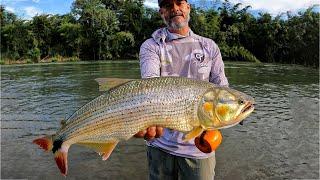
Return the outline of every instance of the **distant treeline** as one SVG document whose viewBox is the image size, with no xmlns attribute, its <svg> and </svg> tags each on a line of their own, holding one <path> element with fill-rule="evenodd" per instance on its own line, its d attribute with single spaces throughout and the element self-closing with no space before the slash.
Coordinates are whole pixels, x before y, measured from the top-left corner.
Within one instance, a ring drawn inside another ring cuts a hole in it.
<svg viewBox="0 0 320 180">
<path fill-rule="evenodd" d="M 7 61 L 24 62 L 55 61 L 66 60 L 92 60 L 137 59 L 141 43 L 148 38 L 150 38 L 153 31 L 164 26 L 157 10 L 145 7 L 142 0 L 128 0 L 124 1 L 114 0 L 75 0 L 72 5 L 72 9 L 70 13 L 63 15 L 50 15 L 44 14 L 35 16 L 30 20 L 24 20 L 19 18 L 14 14 L 5 10 L 5 7 L 1 6 L 1 62 Z M 257 17 L 248 12 L 249 6 L 242 8 L 241 3 L 234 5 L 226 1 L 219 7 L 204 10 L 199 8 L 192 7 L 190 26 L 195 33 L 213 39 L 219 46 L 225 60 L 264 62 L 298 64 L 308 66 L 319 67 L 319 12 L 315 12 L 312 7 L 295 15 L 288 12 L 274 17 L 267 13 L 260 13 Z"/>
</svg>

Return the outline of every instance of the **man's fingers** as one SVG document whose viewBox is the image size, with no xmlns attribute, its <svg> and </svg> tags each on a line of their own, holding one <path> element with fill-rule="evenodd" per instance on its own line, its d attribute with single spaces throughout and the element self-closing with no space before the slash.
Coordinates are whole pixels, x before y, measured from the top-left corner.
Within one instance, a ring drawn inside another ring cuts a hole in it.
<svg viewBox="0 0 320 180">
<path fill-rule="evenodd" d="M 154 137 L 158 138 L 162 136 L 163 134 L 163 128 L 159 126 L 156 126 L 156 136 Z"/>
<path fill-rule="evenodd" d="M 134 137 L 139 138 L 143 138 L 147 132 L 147 130 L 142 130 L 144 131 L 140 131 L 134 135 Z"/>
<path fill-rule="evenodd" d="M 156 132 L 156 127 L 154 126 L 152 127 L 147 128 L 147 133 L 145 134 L 145 138 L 146 140 L 150 140 L 154 138 L 155 138 Z"/>
<path fill-rule="evenodd" d="M 142 137 L 147 140 L 151 140 L 152 139 L 157 138 L 163 135 L 163 127 L 157 126 L 153 126 L 146 129 L 147 130 L 140 131 L 133 136 L 137 138 L 142 138 Z"/>
</svg>

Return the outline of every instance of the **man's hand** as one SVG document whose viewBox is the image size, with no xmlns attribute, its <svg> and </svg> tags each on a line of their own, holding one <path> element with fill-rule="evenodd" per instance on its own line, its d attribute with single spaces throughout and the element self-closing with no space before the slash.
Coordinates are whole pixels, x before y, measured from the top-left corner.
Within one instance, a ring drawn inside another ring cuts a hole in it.
<svg viewBox="0 0 320 180">
<path fill-rule="evenodd" d="M 147 130 L 140 131 L 133 136 L 139 138 L 144 138 L 146 140 L 151 140 L 155 138 L 157 138 L 163 135 L 163 128 L 159 126 L 153 126 L 146 129 Z"/>
</svg>

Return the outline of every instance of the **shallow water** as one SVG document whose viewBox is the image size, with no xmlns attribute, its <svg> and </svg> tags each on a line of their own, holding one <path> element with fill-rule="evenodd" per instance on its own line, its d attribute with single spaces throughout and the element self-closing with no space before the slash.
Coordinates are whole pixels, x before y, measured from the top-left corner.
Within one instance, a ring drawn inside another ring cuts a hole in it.
<svg viewBox="0 0 320 180">
<path fill-rule="evenodd" d="M 227 62 L 226 71 L 231 87 L 244 92 L 254 97 L 256 101 L 256 109 L 252 115 L 245 120 L 244 125 L 222 130 L 223 142 L 217 151 L 216 179 L 228 179 L 232 180 L 251 179 L 319 179 L 319 79 L 317 70 L 294 66 L 265 64 L 261 65 Z M 99 95 L 98 86 L 94 79 L 100 77 L 139 78 L 139 64 L 132 62 L 115 62 L 111 63 L 90 63 L 1 66 L 1 179 L 66 179 L 59 173 L 51 153 L 45 153 L 32 144 L 32 140 L 40 136 L 54 133 L 59 127 L 60 120 L 68 117 L 77 109 L 95 97 Z M 147 164 L 144 140 L 131 138 L 129 141 L 120 143 L 107 161 L 102 161 L 98 155 L 92 150 L 77 146 L 72 146 L 68 154 L 69 166 L 68 179 L 147 179 Z"/>
</svg>

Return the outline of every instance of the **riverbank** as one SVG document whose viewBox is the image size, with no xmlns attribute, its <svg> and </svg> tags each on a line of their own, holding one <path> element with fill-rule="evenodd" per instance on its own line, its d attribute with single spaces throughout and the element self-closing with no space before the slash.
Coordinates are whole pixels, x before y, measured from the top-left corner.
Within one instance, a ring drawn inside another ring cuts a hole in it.
<svg viewBox="0 0 320 180">
<path fill-rule="evenodd" d="M 137 63 L 137 65 L 139 61 L 134 59 L 128 59 L 124 60 L 100 60 L 96 61 L 92 60 L 80 61 L 66 61 L 48 62 L 30 63 L 18 63 L 4 64 L 0 64 L 1 65 L 4 67 L 22 66 L 42 66 L 53 65 L 51 66 L 58 65 L 64 65 L 73 64 L 77 65 L 86 64 L 102 64 L 107 63 L 105 64 L 115 63 L 119 64 L 128 63 Z"/>
<path fill-rule="evenodd" d="M 22 59 L 22 58 L 17 60 L 6 58 L 1 58 L 0 61 L 0 65 L 4 65 L 19 64 L 29 64 L 44 63 L 48 63 L 65 62 L 79 62 L 80 60 L 80 58 L 73 56 L 75 57 L 69 57 L 55 56 L 53 57 L 46 57 L 39 60 L 33 59 L 35 60 L 29 59 Z"/>
<path fill-rule="evenodd" d="M 101 63 L 115 63 L 113 62 L 122 63 L 129 63 L 133 62 L 136 63 L 140 60 L 136 59 L 123 59 L 103 60 L 86 60 L 76 59 L 73 57 L 65 57 L 57 60 L 58 59 L 53 58 L 49 58 L 44 60 L 40 60 L 39 62 L 34 62 L 27 59 L 21 60 L 7 60 L 9 59 L 4 60 L 0 59 L 0 65 L 9 65 L 7 66 L 16 65 L 34 65 L 63 64 L 75 64 L 73 63 L 80 64 Z M 248 64 L 254 64 L 258 65 L 259 64 L 262 66 L 268 65 L 277 66 L 287 66 L 298 67 L 307 68 L 318 69 L 318 67 L 313 67 L 305 66 L 298 64 L 293 64 L 273 63 L 268 63 L 258 62 L 260 63 L 241 61 L 236 61 L 225 59 L 224 60 L 225 65 L 228 65 L 229 63 Z"/>
</svg>

